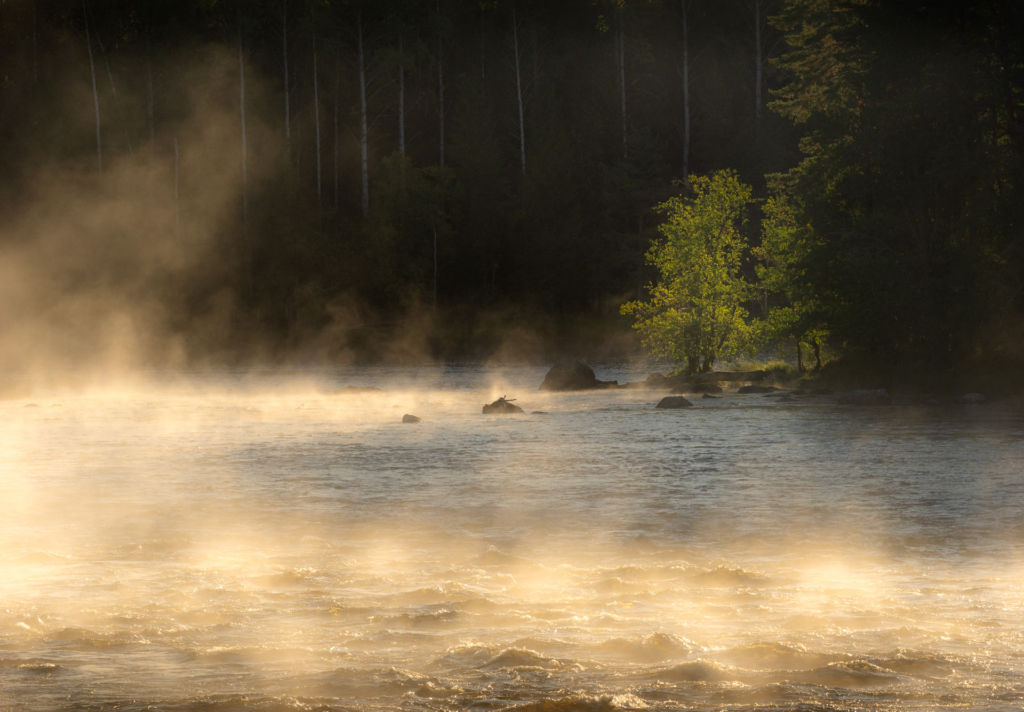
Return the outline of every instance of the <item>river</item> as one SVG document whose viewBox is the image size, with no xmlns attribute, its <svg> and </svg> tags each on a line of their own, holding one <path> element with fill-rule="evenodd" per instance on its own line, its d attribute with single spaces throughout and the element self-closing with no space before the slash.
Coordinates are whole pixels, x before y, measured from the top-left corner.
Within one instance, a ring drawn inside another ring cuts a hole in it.
<svg viewBox="0 0 1024 712">
<path fill-rule="evenodd" d="M 859 408 L 811 398 L 792 403 L 735 394 L 676 412 L 653 409 L 661 393 L 627 390 L 566 394 L 537 393 L 544 368 L 470 364 L 419 368 L 354 367 L 257 373 L 153 374 L 117 384 L 39 387 L 31 398 L 0 403 L 0 708 L 23 710 L 491 710 L 518 706 L 542 712 L 627 709 L 1020 710 L 1024 702 L 1024 412 L 1017 405 Z M 524 415 L 482 416 L 481 406 L 501 395 L 519 399 Z M 641 380 L 640 370 L 610 366 L 597 371 L 602 379 Z M 345 385 L 380 386 L 382 394 L 336 396 L 331 391 Z M 405 412 L 424 422 L 401 424 Z"/>
</svg>

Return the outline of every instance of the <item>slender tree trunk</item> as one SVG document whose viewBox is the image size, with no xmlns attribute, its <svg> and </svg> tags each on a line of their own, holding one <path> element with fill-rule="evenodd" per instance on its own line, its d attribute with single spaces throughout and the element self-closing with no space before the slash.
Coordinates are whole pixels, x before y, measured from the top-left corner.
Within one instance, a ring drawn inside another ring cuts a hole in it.
<svg viewBox="0 0 1024 712">
<path fill-rule="evenodd" d="M 437 244 L 437 236 L 436 225 L 433 228 L 433 260 L 434 264 L 433 283 L 433 307 L 436 311 L 437 305 L 437 293 L 438 271 Z"/>
<path fill-rule="evenodd" d="M 444 72 L 443 41 L 442 34 L 440 1 L 437 2 L 437 34 L 439 105 L 438 109 L 439 115 L 439 164 L 442 169 L 445 165 L 445 141 L 444 118 L 445 114 L 444 97 Z"/>
<path fill-rule="evenodd" d="M 114 80 L 108 58 L 100 37 L 97 33 L 97 42 L 103 58 L 111 87 L 116 112 L 122 122 L 127 146 L 130 155 L 134 158 L 134 153 L 133 148 L 128 130 L 128 127 L 121 110 Z"/>
<path fill-rule="evenodd" d="M 368 147 L 367 106 L 366 93 L 365 64 L 363 34 L 363 29 L 361 19 L 361 13 L 357 13 L 358 51 L 358 61 L 360 88 L 361 116 L 361 167 L 362 189 L 362 214 L 365 219 L 369 214 L 369 204 Z"/>
<path fill-rule="evenodd" d="M 318 204 L 322 209 L 322 177 L 321 154 L 320 110 L 319 103 L 318 78 L 318 62 L 314 32 L 312 41 L 313 47 L 313 72 L 315 123 L 316 135 L 316 157 L 317 179 L 317 188 Z"/>
<path fill-rule="evenodd" d="M 406 154 L 405 135 L 405 109 L 404 98 L 405 92 L 403 43 L 403 39 L 400 35 L 399 40 L 399 57 L 398 80 L 398 102 L 399 124 L 399 142 L 400 154 L 404 158 Z"/>
<path fill-rule="evenodd" d="M 149 28 L 147 28 L 147 81 L 148 91 L 147 114 L 149 137 L 149 156 L 151 165 L 154 161 L 155 157 L 154 94 L 152 64 L 151 40 Z"/>
<path fill-rule="evenodd" d="M 89 26 L 85 0 L 82 1 L 83 13 L 85 20 L 85 26 L 87 38 L 87 46 L 91 73 L 95 112 L 97 152 L 99 172 L 103 172 L 101 129 L 100 107 L 99 104 L 97 83 L 91 41 L 91 36 Z"/>
<path fill-rule="evenodd" d="M 283 0 L 282 13 L 283 47 L 284 95 L 285 93 L 285 126 L 287 149 L 290 160 L 291 146 L 290 105 L 290 76 L 288 66 L 288 32 L 287 9 L 287 0 Z"/>
<path fill-rule="evenodd" d="M 38 51 L 37 28 L 37 3 L 33 0 L 32 7 L 32 29 L 33 51 L 33 83 L 38 85 Z"/>
<path fill-rule="evenodd" d="M 241 3 L 238 7 L 238 40 L 240 83 L 240 97 L 242 180 L 243 224 L 243 248 L 248 290 L 250 297 L 253 292 L 252 257 L 249 236 L 249 216 L 247 150 L 246 121 L 245 110 L 245 79 L 242 30 L 241 23 Z"/>
<path fill-rule="evenodd" d="M 181 243 L 180 226 L 180 192 L 179 188 L 180 184 L 179 175 L 179 151 L 178 140 L 176 137 L 174 140 L 175 164 L 175 207 L 176 229 L 176 241 L 180 247 Z"/>
<path fill-rule="evenodd" d="M 515 11 L 515 7 L 513 4 L 513 43 L 516 77 L 516 85 L 518 106 L 519 128 L 521 163 L 521 172 L 524 177 L 526 173 L 525 131 L 524 118 L 524 107 L 521 76 L 521 53 L 518 41 L 518 33 L 519 25 Z"/>
<path fill-rule="evenodd" d="M 681 0 L 681 7 L 683 54 L 683 82 L 684 104 L 684 134 L 683 157 L 683 180 L 689 183 L 689 166 L 691 135 L 691 114 L 689 84 L 690 77 L 688 31 L 688 7 L 690 0 Z"/>
<path fill-rule="evenodd" d="M 820 350 L 820 345 L 817 339 L 813 343 L 813 349 L 816 363 L 813 371 L 818 372 L 821 370 L 822 366 Z"/>
<path fill-rule="evenodd" d="M 334 97 L 334 160 L 333 164 L 334 174 L 334 200 L 333 200 L 335 211 L 339 206 L 339 115 L 340 93 L 340 59 L 336 58 L 336 77 Z"/>
<path fill-rule="evenodd" d="M 762 109 L 762 87 L 763 81 L 762 74 L 763 70 L 762 47 L 762 35 L 761 31 L 762 19 L 762 0 L 754 0 L 755 22 L 755 128 L 759 129 L 760 125 Z"/>
<path fill-rule="evenodd" d="M 626 89 L 625 66 L 625 49 L 624 18 L 620 10 L 619 15 L 618 50 L 618 62 L 621 96 L 622 131 L 623 151 L 623 155 L 624 159 L 628 159 L 627 126 L 627 104 Z"/>
<path fill-rule="evenodd" d="M 798 373 L 804 374 L 806 370 L 803 363 L 802 354 L 802 345 L 799 337 L 796 341 L 796 348 L 798 360 Z"/>
</svg>

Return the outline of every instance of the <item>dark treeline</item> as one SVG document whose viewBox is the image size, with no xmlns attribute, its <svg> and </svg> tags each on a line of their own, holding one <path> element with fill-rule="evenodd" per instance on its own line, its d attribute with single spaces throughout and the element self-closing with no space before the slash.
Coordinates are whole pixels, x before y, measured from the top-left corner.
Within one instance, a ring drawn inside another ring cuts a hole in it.
<svg viewBox="0 0 1024 712">
<path fill-rule="evenodd" d="M 1014 353 L 1024 281 L 1022 173 L 1024 78 L 1021 9 L 1016 3 L 879 0 L 517 0 L 416 2 L 409 0 L 150 0 L 5 0 L 0 5 L 3 38 L 0 153 L 6 164 L 4 197 L 16 202 L 24 177 L 46 165 L 78 165 L 83 172 L 124 165 L 175 164 L 175 188 L 161 188 L 177 208 L 174 239 L 190 250 L 189 202 L 198 162 L 177 170 L 177 153 L 201 142 L 201 113 L 211 102 L 237 113 L 237 123 L 223 133 L 238 147 L 233 219 L 216 225 L 217 255 L 184 303 L 195 309 L 227 284 L 255 324 L 281 334 L 326 323 L 346 304 L 353 322 L 385 319 L 416 306 L 480 309 L 512 305 L 539 312 L 612 317 L 655 278 L 644 256 L 658 232 L 657 204 L 687 191 L 687 176 L 734 168 L 760 199 L 783 198 L 809 234 L 785 285 L 749 304 L 752 315 L 799 297 L 802 317 L 790 337 L 827 334 L 831 346 L 894 365 L 923 361 L 946 366 L 983 353 Z M 756 209 L 747 224 L 753 246 L 747 271 L 754 276 L 761 215 Z M 202 56 L 216 48 L 208 67 L 220 82 L 204 85 Z M 200 96 L 202 86 L 219 86 L 217 97 Z"/>
</svg>

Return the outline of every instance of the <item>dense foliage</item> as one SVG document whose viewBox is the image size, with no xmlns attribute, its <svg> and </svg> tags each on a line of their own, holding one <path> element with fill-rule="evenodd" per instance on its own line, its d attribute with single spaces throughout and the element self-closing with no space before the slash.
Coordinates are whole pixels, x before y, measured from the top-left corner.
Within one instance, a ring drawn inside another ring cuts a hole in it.
<svg viewBox="0 0 1024 712">
<path fill-rule="evenodd" d="M 824 344 L 895 367 L 924 362 L 945 367 L 989 353 L 1018 358 L 1024 270 L 1024 146 L 1024 8 L 1014 3 L 934 0 L 594 0 L 440 0 L 178 0 L 1 0 L 0 10 L 2 196 L 12 206 L 40 196 L 27 190 L 60 167 L 143 194 L 148 223 L 137 228 L 188 253 L 205 244 L 201 267 L 168 288 L 184 321 L 216 309 L 226 295 L 249 323 L 278 334 L 385 319 L 420 305 L 471 311 L 511 305 L 541 312 L 615 317 L 623 303 L 662 299 L 647 286 L 663 275 L 707 285 L 681 252 L 693 210 L 729 180 L 753 186 L 748 221 L 734 230 L 752 249 L 730 252 L 728 314 L 748 316 L 725 331 L 662 345 L 659 352 L 703 369 L 756 331 L 762 341 L 802 344 L 819 354 Z M 211 221 L 208 202 L 216 184 L 230 193 L 228 214 Z M 114 181 L 124 166 L 153 167 L 153 179 Z M 245 184 L 241 181 L 242 107 L 248 126 Z M 15 230 L 3 230 L 6 242 L 26 239 Z M 83 277 L 54 279 L 64 290 Z"/>
</svg>

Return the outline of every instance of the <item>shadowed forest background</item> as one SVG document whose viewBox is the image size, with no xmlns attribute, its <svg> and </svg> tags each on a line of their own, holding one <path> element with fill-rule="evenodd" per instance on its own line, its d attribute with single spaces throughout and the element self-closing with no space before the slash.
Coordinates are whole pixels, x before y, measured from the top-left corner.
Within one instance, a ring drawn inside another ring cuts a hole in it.
<svg viewBox="0 0 1024 712">
<path fill-rule="evenodd" d="M 814 342 L 851 362 L 894 373 L 996 363 L 1011 367 L 1024 357 L 1024 9 L 1019 3 L 879 0 L 466 1 L 156 0 L 3 0 L 0 4 L 0 147 L 2 354 L 6 367 L 118 358 L 183 366 L 210 354 L 280 354 L 299 349 L 331 358 L 383 356 L 385 348 L 439 358 L 499 355 L 515 335 L 554 339 L 539 351 L 636 348 L 619 306 L 643 298 L 657 275 L 645 257 L 665 217 L 655 206 L 690 194 L 688 176 L 734 169 L 756 198 L 741 224 L 748 243 L 742 268 L 757 289 L 744 308 L 756 320 L 784 307 L 797 316 L 756 344 L 761 351 Z M 786 201 L 801 247 L 780 257 L 762 245 L 766 200 Z"/>
</svg>

